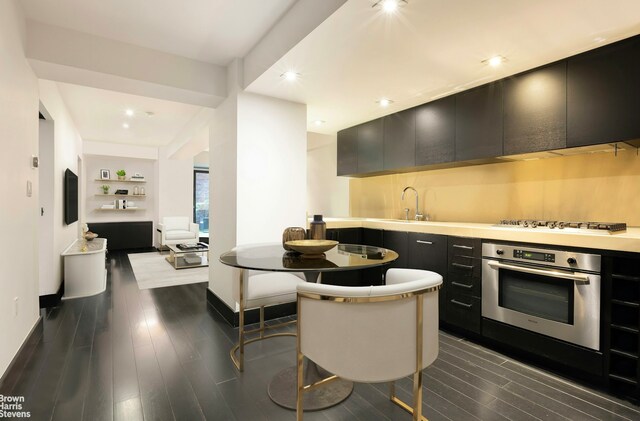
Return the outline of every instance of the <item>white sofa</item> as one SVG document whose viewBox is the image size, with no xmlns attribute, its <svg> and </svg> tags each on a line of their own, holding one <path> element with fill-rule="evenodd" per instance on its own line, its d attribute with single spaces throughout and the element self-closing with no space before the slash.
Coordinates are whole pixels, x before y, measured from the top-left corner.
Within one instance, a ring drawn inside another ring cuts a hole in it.
<svg viewBox="0 0 640 421">
<path fill-rule="evenodd" d="M 161 232 L 161 241 L 160 239 L 161 250 L 168 245 L 172 245 L 184 243 L 193 243 L 199 241 L 199 224 L 191 223 L 189 217 L 164 217 L 158 227 Z"/>
</svg>

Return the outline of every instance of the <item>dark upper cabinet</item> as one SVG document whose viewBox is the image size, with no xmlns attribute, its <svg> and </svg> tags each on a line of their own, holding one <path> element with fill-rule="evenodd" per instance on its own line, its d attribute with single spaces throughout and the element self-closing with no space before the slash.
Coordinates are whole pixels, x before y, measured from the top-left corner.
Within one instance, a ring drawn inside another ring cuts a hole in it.
<svg viewBox="0 0 640 421">
<path fill-rule="evenodd" d="M 456 129 L 455 144 L 455 161 L 462 161 L 503 156 L 503 110 L 502 106 L 503 88 L 503 82 L 499 81 L 469 90 L 456 95 L 456 110 L 455 125 Z"/>
<path fill-rule="evenodd" d="M 383 117 L 384 135 L 384 170 L 390 170 L 415 166 L 416 150 L 416 133 L 415 110 L 413 109 L 403 111 Z"/>
<path fill-rule="evenodd" d="M 399 255 L 398 259 L 389 265 L 389 267 L 404 268 L 408 268 L 408 232 L 392 231 L 383 230 L 383 247 L 395 251 Z"/>
<path fill-rule="evenodd" d="M 358 150 L 357 135 L 358 131 L 357 127 L 353 127 L 339 131 L 337 135 L 337 176 L 358 174 Z"/>
<path fill-rule="evenodd" d="M 455 157 L 455 138 L 456 96 L 450 96 L 420 106 L 415 109 L 416 142 L 415 146 L 415 163 L 417 166 L 450 162 L 454 161 Z"/>
<path fill-rule="evenodd" d="M 383 138 L 384 134 L 383 127 L 383 119 L 381 118 L 357 126 L 358 151 L 357 164 L 357 172 L 361 174 L 379 171 L 383 170 Z"/>
<path fill-rule="evenodd" d="M 572 147 L 635 139 L 640 138 L 640 37 L 634 38 L 588 52 L 568 59 L 567 112 L 567 146 Z"/>
<path fill-rule="evenodd" d="M 509 155 L 566 148 L 567 101 L 566 97 L 567 87 L 566 60 L 531 71 L 504 80 L 504 154 Z"/>
</svg>

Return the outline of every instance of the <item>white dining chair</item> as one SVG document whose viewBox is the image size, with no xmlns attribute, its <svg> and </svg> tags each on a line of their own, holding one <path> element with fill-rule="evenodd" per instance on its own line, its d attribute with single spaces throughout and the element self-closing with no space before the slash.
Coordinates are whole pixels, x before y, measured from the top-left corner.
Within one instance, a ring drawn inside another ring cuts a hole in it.
<svg viewBox="0 0 640 421">
<path fill-rule="evenodd" d="M 267 330 L 279 328 L 295 323 L 295 320 L 269 325 L 265 325 L 264 307 L 292 302 L 296 302 L 296 286 L 305 282 L 304 274 L 295 272 L 268 272 L 243 269 L 239 271 L 237 281 L 233 283 L 232 294 L 239 307 L 239 332 L 238 343 L 231 349 L 230 354 L 233 363 L 239 371 L 244 371 L 244 347 L 248 344 L 270 338 L 282 336 L 296 336 L 296 332 L 285 332 L 266 334 Z M 259 327 L 255 329 L 245 330 L 245 311 L 259 308 Z M 257 334 L 259 336 L 247 339 L 247 335 Z M 232 250 L 240 251 L 244 246 L 238 246 Z"/>
<path fill-rule="evenodd" d="M 415 421 L 425 419 L 422 415 L 422 371 L 436 359 L 438 352 L 438 291 L 442 284 L 442 276 L 434 272 L 409 269 L 388 269 L 385 286 L 347 287 L 308 283 L 298 283 L 297 368 L 297 421 L 303 421 L 303 395 L 338 378 L 352 381 L 369 383 L 390 382 L 390 400 L 412 414 Z M 303 364 L 304 356 L 334 375 L 310 385 L 303 384 Z M 394 380 L 413 374 L 413 406 L 401 401 L 395 394 Z"/>
</svg>

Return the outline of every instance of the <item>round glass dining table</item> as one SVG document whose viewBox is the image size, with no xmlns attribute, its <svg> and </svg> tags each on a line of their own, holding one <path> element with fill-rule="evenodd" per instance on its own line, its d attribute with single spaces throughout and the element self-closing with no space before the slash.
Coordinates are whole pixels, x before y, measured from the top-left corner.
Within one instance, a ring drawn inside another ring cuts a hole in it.
<svg viewBox="0 0 640 421">
<path fill-rule="evenodd" d="M 398 255 L 395 251 L 379 247 L 351 244 L 339 244 L 319 257 L 306 257 L 298 253 L 285 251 L 280 243 L 269 243 L 238 247 L 220 256 L 220 263 L 246 270 L 250 270 L 303 273 L 307 282 L 317 282 L 320 274 L 325 272 L 357 270 L 386 265 L 397 259 Z M 340 379 L 305 394 L 304 403 L 305 410 L 319 410 L 338 404 L 348 397 L 353 389 L 353 382 Z M 292 366 L 278 373 L 269 384 L 269 396 L 274 402 L 283 407 L 295 410 L 297 388 L 296 367 Z M 312 384 L 332 375 L 309 360 L 304 370 L 305 384 Z"/>
</svg>

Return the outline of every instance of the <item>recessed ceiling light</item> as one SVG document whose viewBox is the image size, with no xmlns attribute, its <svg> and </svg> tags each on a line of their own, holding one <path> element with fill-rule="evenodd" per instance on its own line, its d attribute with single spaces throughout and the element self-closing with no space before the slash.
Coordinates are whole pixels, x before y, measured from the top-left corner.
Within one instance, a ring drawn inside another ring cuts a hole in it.
<svg viewBox="0 0 640 421">
<path fill-rule="evenodd" d="M 292 81 L 297 80 L 300 76 L 300 74 L 294 71 L 289 71 L 282 73 L 280 76 L 283 78 L 288 81 Z"/>
<path fill-rule="evenodd" d="M 123 123 L 122 126 L 124 129 L 128 129 L 130 127 L 128 123 Z"/>
<path fill-rule="evenodd" d="M 377 103 L 382 107 L 386 107 L 395 102 L 387 98 L 383 98 L 377 101 Z"/>
<path fill-rule="evenodd" d="M 327 122 L 323 120 L 316 120 L 312 122 L 314 123 L 313 124 L 317 126 L 320 126 Z"/>
<path fill-rule="evenodd" d="M 506 59 L 506 58 L 502 56 L 498 55 L 482 61 L 482 63 L 487 64 L 493 67 L 496 67 L 500 65 L 507 60 Z"/>
<path fill-rule="evenodd" d="M 131 109 L 127 109 L 125 112 L 126 115 L 130 117 L 134 115 L 134 111 Z"/>
<path fill-rule="evenodd" d="M 391 14 L 397 11 L 399 6 L 407 4 L 409 0 L 380 0 L 375 2 L 372 7 L 380 6 L 385 13 Z"/>
</svg>

